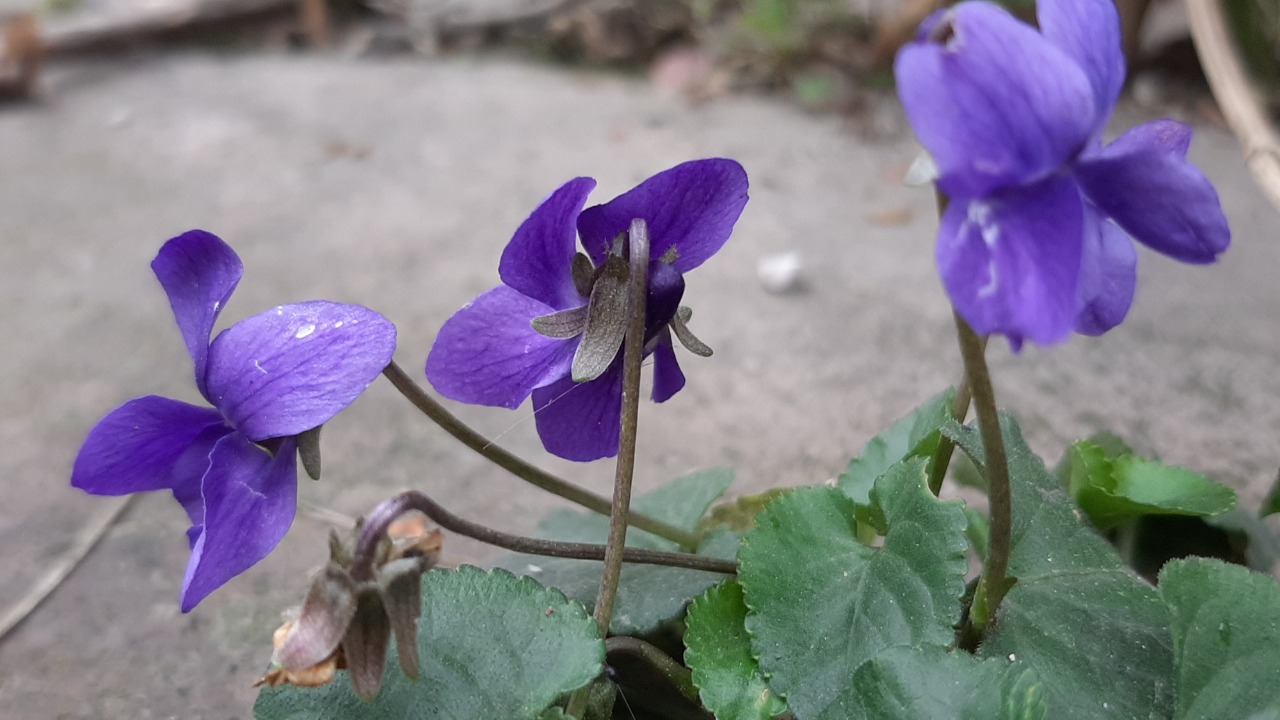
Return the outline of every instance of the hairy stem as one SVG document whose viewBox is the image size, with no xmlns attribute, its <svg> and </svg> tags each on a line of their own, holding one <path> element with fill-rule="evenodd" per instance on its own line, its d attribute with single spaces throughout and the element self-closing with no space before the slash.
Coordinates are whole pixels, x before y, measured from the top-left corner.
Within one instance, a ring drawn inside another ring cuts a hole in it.
<svg viewBox="0 0 1280 720">
<path fill-rule="evenodd" d="M 353 555 L 350 573 L 357 581 L 372 579 L 378 546 L 392 521 L 407 511 L 414 510 L 421 512 L 446 530 L 516 552 L 554 557 L 600 561 L 606 558 L 606 546 L 596 544 L 554 541 L 504 533 L 456 516 L 427 496 L 417 491 L 408 491 L 380 503 L 366 518 Z M 627 548 L 622 555 L 625 562 L 668 566 L 702 570 L 730 575 L 736 574 L 736 562 L 686 553 Z"/>
<path fill-rule="evenodd" d="M 623 382 L 620 441 L 615 473 L 614 491 L 602 578 L 593 614 L 603 638 L 608 632 L 619 583 L 626 537 L 634 471 L 646 312 L 646 297 L 648 286 L 649 243 L 648 230 L 644 220 L 633 219 L 628 234 L 630 267 L 628 281 L 627 311 L 629 320 L 623 347 Z"/>
<path fill-rule="evenodd" d="M 983 442 L 991 519 L 987 558 L 978 592 L 983 594 L 974 603 L 984 610 L 978 614 L 971 613 L 971 619 L 981 632 L 995 616 L 999 604 L 1006 590 L 1008 562 L 1011 549 L 1011 530 L 1012 514 L 1009 470 L 991 378 L 985 357 L 983 340 L 957 312 L 955 316 L 959 344 Z"/>
<path fill-rule="evenodd" d="M 606 639 L 606 656 L 628 655 L 644 661 L 661 674 L 684 696 L 695 703 L 700 703 L 698 691 L 692 680 L 691 671 L 653 645 L 638 638 L 627 636 L 617 636 Z"/>
<path fill-rule="evenodd" d="M 394 361 L 382 372 L 397 390 L 429 418 L 462 443 L 487 459 L 532 485 L 603 515 L 609 515 L 612 509 L 609 499 L 586 490 L 536 467 L 494 443 L 461 421 L 424 390 Z M 631 523 L 636 527 L 676 543 L 686 550 L 695 550 L 698 543 L 697 535 L 641 514 L 632 514 Z"/>
</svg>

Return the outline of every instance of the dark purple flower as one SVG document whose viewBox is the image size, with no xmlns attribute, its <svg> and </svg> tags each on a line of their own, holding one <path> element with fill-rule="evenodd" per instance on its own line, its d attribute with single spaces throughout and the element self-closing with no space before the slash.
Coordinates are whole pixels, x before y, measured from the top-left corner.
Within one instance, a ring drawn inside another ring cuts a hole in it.
<svg viewBox="0 0 1280 720">
<path fill-rule="evenodd" d="M 597 341 L 596 335 L 607 335 L 620 342 L 621 336 L 602 327 L 618 320 L 605 310 L 617 267 L 624 271 L 625 242 L 617 242 L 635 218 L 646 221 L 651 239 L 645 353 L 654 356 L 653 401 L 664 402 L 683 387 L 685 380 L 674 354 L 672 331 L 689 349 L 709 355 L 709 351 L 687 332 L 688 309 L 679 307 L 684 288 L 683 274 L 697 267 L 723 247 L 747 201 L 748 178 L 738 162 L 726 159 L 690 161 L 656 175 L 608 203 L 582 210 L 596 181 L 583 177 L 568 181 L 544 200 L 518 229 L 502 255 L 499 271 L 503 284 L 484 293 L 451 317 L 442 328 L 426 362 L 426 375 L 439 393 L 458 401 L 515 409 L 532 394 L 538 432 L 547 450 L 566 459 L 585 461 L 616 455 L 619 441 L 622 375 L 618 345 Z M 598 351 L 594 371 L 580 372 L 587 364 L 578 348 Z M 579 236 L 586 255 L 576 252 Z"/>
<path fill-rule="evenodd" d="M 1074 330 L 1097 335 L 1121 323 L 1132 301 L 1136 279 L 1136 253 L 1131 238 L 1180 261 L 1200 264 L 1213 262 L 1229 245 L 1229 230 L 1216 192 L 1205 176 L 1185 159 L 1192 130 L 1179 122 L 1159 120 L 1136 127 L 1105 146 L 1100 137 L 1126 77 L 1118 17 L 1112 0 L 1039 0 L 1039 32 L 989 2 L 965 2 L 934 14 L 924 22 L 916 39 L 900 52 L 895 67 L 900 97 L 916 134 L 939 166 L 938 186 L 952 201 L 942 218 L 936 252 L 943 282 L 957 310 L 979 333 L 1004 333 L 1017 348 L 1025 338 L 1043 344 L 1062 341 Z"/>
<path fill-rule="evenodd" d="M 189 611 L 208 594 L 267 555 L 288 531 L 295 513 L 297 435 L 320 426 L 352 402 L 389 363 L 395 346 L 396 328 L 382 316 L 364 307 L 319 301 L 280 306 L 234 324 L 209 341 L 217 316 L 242 276 L 242 264 L 232 249 L 217 236 L 195 229 L 166 242 L 151 265 L 167 295 L 194 365 L 196 386 L 212 409 L 152 395 L 131 400 L 107 415 L 90 432 L 73 465 L 72 485 L 94 494 L 113 495 L 168 489 L 189 514 L 191 556 L 183 583 L 182 611 Z"/>
</svg>

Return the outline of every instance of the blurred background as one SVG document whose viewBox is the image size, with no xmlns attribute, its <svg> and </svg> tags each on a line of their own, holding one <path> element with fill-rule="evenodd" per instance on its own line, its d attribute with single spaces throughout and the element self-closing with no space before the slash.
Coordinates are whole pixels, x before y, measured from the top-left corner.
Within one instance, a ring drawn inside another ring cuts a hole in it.
<svg viewBox="0 0 1280 720">
<path fill-rule="evenodd" d="M 750 173 L 752 198 L 728 246 L 687 279 L 695 333 L 717 351 L 711 359 L 681 357 L 689 385 L 667 404 L 642 406 L 638 479 L 642 491 L 701 467 L 735 467 L 735 494 L 832 479 L 875 432 L 960 377 L 948 306 L 933 269 L 934 197 L 902 183 L 918 151 L 892 90 L 892 58 L 936 0 L 231 0 L 0 0 L 0 529 L 0 718 L 248 718 L 281 611 L 300 600 L 329 533 L 403 488 L 420 488 L 460 515 L 511 531 L 530 533 L 545 510 L 562 506 L 462 448 L 380 381 L 324 430 L 325 479 L 300 481 L 302 512 L 274 555 L 182 616 L 177 599 L 187 554 L 185 514 L 162 492 L 123 505 L 69 488 L 69 466 L 90 427 L 113 406 L 149 393 L 198 402 L 188 358 L 149 263 L 164 240 L 196 226 L 219 234 L 237 249 L 247 268 L 221 326 L 281 303 L 321 298 L 368 305 L 399 326 L 398 362 L 418 378 L 436 330 L 456 309 L 497 282 L 497 257 L 519 222 L 557 185 L 582 174 L 601 182 L 591 202 L 604 202 L 656 172 L 693 157 L 734 156 Z M 1000 342 L 990 348 L 1000 402 L 1018 415 L 1032 445 L 1052 464 L 1071 440 L 1109 429 L 1142 451 L 1231 483 L 1251 510 L 1268 494 L 1280 462 L 1280 296 L 1273 118 L 1280 78 L 1280 2 L 1193 2 L 1120 0 L 1131 75 L 1111 132 L 1157 117 L 1175 117 L 1197 128 L 1191 156 L 1218 187 L 1235 239 L 1220 264 L 1196 269 L 1144 253 L 1137 300 L 1128 322 L 1105 337 L 1013 354 Z M 599 493 L 609 492 L 611 465 L 560 462 L 540 449 L 529 409 L 450 408 L 508 449 Z M 449 562 L 491 562 L 495 550 L 450 536 L 444 551 Z M 1007 2 L 1012 11 L 1034 17 L 1034 2 Z"/>
</svg>

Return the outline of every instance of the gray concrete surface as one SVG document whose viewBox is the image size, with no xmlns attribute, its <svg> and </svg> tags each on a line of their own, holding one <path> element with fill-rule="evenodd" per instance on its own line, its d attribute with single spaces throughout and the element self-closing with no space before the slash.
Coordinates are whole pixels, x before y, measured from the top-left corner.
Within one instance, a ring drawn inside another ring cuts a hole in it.
<svg viewBox="0 0 1280 720">
<path fill-rule="evenodd" d="M 188 360 L 148 263 L 164 239 L 193 226 L 218 232 L 242 254 L 247 274 L 223 317 L 227 323 L 278 303 L 318 298 L 360 302 L 386 313 L 400 327 L 399 362 L 419 373 L 434 332 L 453 311 L 496 281 L 497 255 L 521 219 L 558 183 L 583 173 L 601 180 L 596 200 L 605 200 L 654 172 L 694 156 L 727 155 L 741 160 L 752 178 L 752 200 L 726 250 L 688 278 L 697 334 L 717 350 L 713 359 L 685 359 L 688 387 L 669 404 L 642 408 L 639 483 L 643 489 L 695 468 L 729 464 L 739 470 L 738 491 L 827 480 L 875 431 L 959 375 L 949 315 L 932 263 L 932 197 L 898 184 L 915 151 L 905 131 L 865 141 L 838 118 L 812 116 L 766 99 L 734 98 L 689 108 L 638 81 L 495 61 L 354 61 L 314 57 L 238 57 L 186 54 L 55 65 L 40 104 L 0 110 L 0 331 L 0 609 L 16 601 L 103 502 L 68 487 L 70 462 L 90 425 L 119 402 L 149 392 L 196 400 Z M 1277 217 L 1248 179 L 1232 137 L 1203 127 L 1191 152 L 1221 190 L 1236 244 L 1215 268 L 1189 268 L 1146 253 L 1133 318 L 1109 337 L 1011 356 L 1003 345 L 991 349 L 1002 403 L 1020 415 L 1034 447 L 1054 457 L 1069 440 L 1107 427 L 1167 459 L 1221 477 L 1255 505 L 1280 464 L 1280 295 Z M 280 609 L 301 599 L 306 573 L 322 559 L 325 524 L 301 517 L 276 554 L 183 617 L 176 602 L 186 556 L 185 517 L 167 496 L 142 498 L 81 568 L 0 649 L 0 718 L 247 718 Z M 406 486 L 426 489 L 464 516 L 525 532 L 555 504 L 450 441 L 381 382 L 325 430 L 326 479 L 300 486 L 303 499 L 353 515 Z M 527 405 L 518 412 L 459 407 L 460 414 L 513 450 L 604 493 L 611 467 L 555 462 L 539 449 Z M 763 292 L 754 274 L 759 257 L 792 249 L 803 256 L 807 292 L 782 297 Z M 446 550 L 454 561 L 491 559 L 492 551 L 450 537 Z"/>
</svg>

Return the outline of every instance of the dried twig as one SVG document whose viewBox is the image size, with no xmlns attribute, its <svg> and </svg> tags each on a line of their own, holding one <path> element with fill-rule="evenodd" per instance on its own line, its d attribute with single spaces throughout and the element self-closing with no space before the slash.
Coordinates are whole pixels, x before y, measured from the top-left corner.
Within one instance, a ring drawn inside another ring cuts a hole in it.
<svg viewBox="0 0 1280 720">
<path fill-rule="evenodd" d="M 130 495 L 112 499 L 112 504 L 100 511 L 81 531 L 70 548 L 44 574 L 29 590 L 26 595 L 7 611 L 0 619 L 0 642 L 18 626 L 55 590 L 63 583 L 96 546 L 138 496 Z"/>
<path fill-rule="evenodd" d="M 1213 93 L 1228 123 L 1243 146 L 1247 164 L 1259 185 L 1275 207 L 1280 208 L 1280 137 L 1270 123 L 1258 95 L 1253 89 L 1243 63 L 1233 44 L 1221 3 L 1215 0 L 1187 0 L 1186 8 L 1193 40 Z"/>
</svg>

